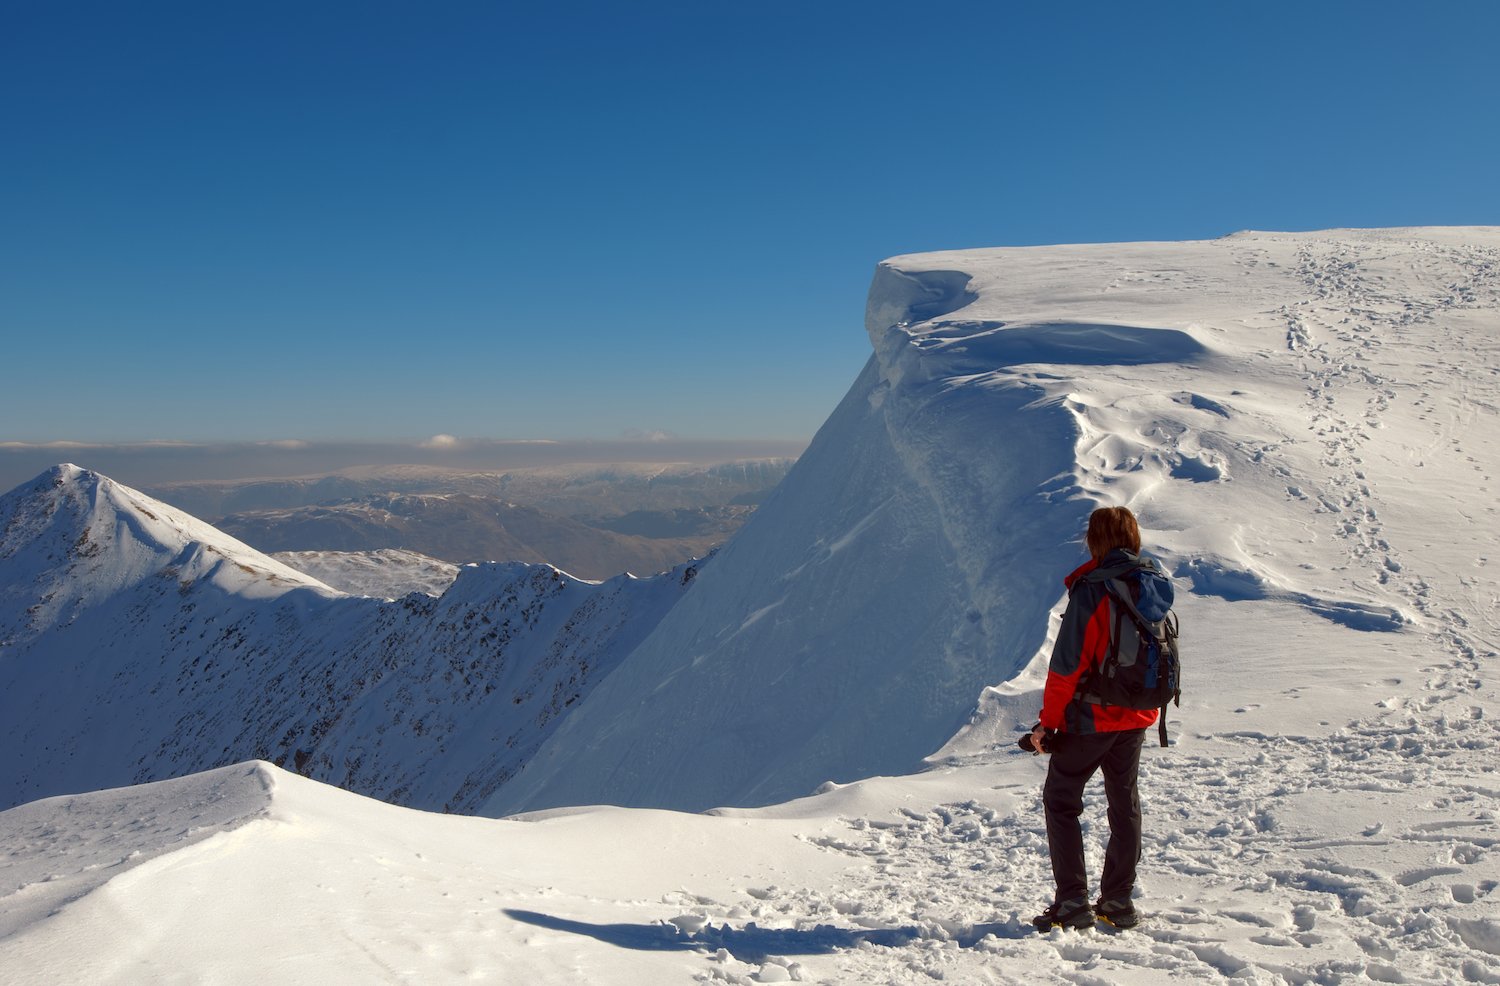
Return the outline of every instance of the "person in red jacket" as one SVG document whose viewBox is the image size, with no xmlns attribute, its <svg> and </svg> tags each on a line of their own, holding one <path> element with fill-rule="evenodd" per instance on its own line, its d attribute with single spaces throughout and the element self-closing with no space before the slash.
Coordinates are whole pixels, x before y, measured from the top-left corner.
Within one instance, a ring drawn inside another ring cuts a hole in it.
<svg viewBox="0 0 1500 986">
<path fill-rule="evenodd" d="M 1150 591 L 1171 601 L 1171 584 L 1153 559 L 1141 557 L 1140 529 L 1132 512 L 1122 506 L 1097 509 L 1090 516 L 1086 540 L 1091 559 L 1065 578 L 1069 598 L 1050 661 L 1039 721 L 1030 738 L 1034 749 L 1051 754 L 1043 796 L 1050 859 L 1056 887 L 1053 904 L 1033 921 L 1039 929 L 1091 927 L 1096 917 L 1118 927 L 1131 927 L 1139 921 L 1131 900 L 1143 838 L 1137 776 L 1145 730 L 1156 723 L 1158 712 L 1100 704 L 1089 700 L 1088 676 L 1111 647 L 1111 607 L 1104 581 L 1133 572 L 1151 582 Z M 1098 902 L 1091 907 L 1080 822 L 1084 788 L 1094 772 L 1103 770 L 1110 833 Z"/>
</svg>

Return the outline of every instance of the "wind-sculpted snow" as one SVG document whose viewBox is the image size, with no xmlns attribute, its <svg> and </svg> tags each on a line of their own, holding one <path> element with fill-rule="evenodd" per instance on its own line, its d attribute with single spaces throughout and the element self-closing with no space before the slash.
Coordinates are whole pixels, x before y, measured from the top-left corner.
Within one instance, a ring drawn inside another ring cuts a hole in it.
<svg viewBox="0 0 1500 986">
<path fill-rule="evenodd" d="M 974 604 L 964 570 L 929 492 L 893 446 L 883 416 L 869 401 L 881 385 L 873 362 L 787 479 L 634 654 L 560 728 L 558 741 L 486 806 L 493 813 L 571 803 L 604 802 L 700 809 L 723 803 L 765 802 L 808 791 L 821 782 L 912 766 L 961 726 L 980 687 L 1019 668 L 1038 641 L 1018 644 L 1005 660 L 988 652 L 984 612 Z M 1041 456 L 1023 466 L 1035 482 L 1064 465 Z M 1039 586 L 1031 598 L 1043 612 L 1055 593 Z M 1021 639 L 1042 629 L 1035 623 L 1005 628 Z M 967 702 L 943 698 L 968 693 Z"/>
<path fill-rule="evenodd" d="M 263 763 L 241 764 L 183 779 L 44 801 L 0 813 L 0 964 L 10 981 L 33 983 L 379 981 L 390 968 L 417 982 L 656 983 L 997 983 L 1015 986 L 1089 983 L 1485 983 L 1500 977 L 1500 885 L 1492 862 L 1500 840 L 1492 752 L 1500 738 L 1496 719 L 1446 691 L 1451 682 L 1408 704 L 1386 702 L 1324 738 L 1229 728 L 1195 736 L 1190 748 L 1144 757 L 1141 782 L 1148 795 L 1139 929 L 1033 933 L 1026 919 L 1050 886 L 1040 795 L 1044 761 L 992 752 L 947 769 L 860 782 L 781 807 L 700 814 L 599 808 L 569 809 L 505 821 L 407 811 L 313 783 Z M 1102 819 L 1102 792 L 1094 786 L 1085 812 Z"/>
<path fill-rule="evenodd" d="M 1190 656 L 1213 600 L 1290 607 L 1347 631 L 1400 633 L 1440 614 L 1427 587 L 1465 543 L 1459 534 L 1420 544 L 1410 521 L 1423 455 L 1455 452 L 1429 432 L 1449 393 L 1493 393 L 1495 379 L 1482 362 L 1462 363 L 1456 335 L 1472 324 L 1493 345 L 1496 240 L 1492 231 L 1343 232 L 1327 234 L 1246 234 L 1210 242 L 984 250 L 893 258 L 876 270 L 865 321 L 876 354 L 801 461 L 696 587 L 486 808 L 492 812 L 596 801 L 687 808 L 768 803 L 807 792 L 823 781 L 910 770 L 966 724 L 982 692 L 980 719 L 967 731 L 973 742 L 1036 716 L 1037 662 L 1045 659 L 1062 574 L 1084 559 L 1078 536 L 1093 507 L 1125 503 L 1141 514 L 1151 550 L 1193 591 L 1181 603 Z M 1441 481 L 1423 501 L 1465 529 L 1464 504 L 1490 515 L 1492 498 L 1477 475 L 1462 488 Z M 1384 519 L 1404 513 L 1400 538 Z M 1251 652 L 1261 643 L 1252 634 L 1236 644 Z M 1418 576 L 1405 556 L 1425 558 Z"/>
<path fill-rule="evenodd" d="M 61 466 L 0 500 L 0 562 L 6 602 L 0 647 L 0 732 L 7 749 L 28 751 L 0 763 L 0 804 L 161 778 L 256 757 L 359 792 L 409 805 L 458 811 L 475 808 L 517 770 L 541 740 L 636 643 L 693 579 L 696 564 L 653 578 L 582 582 L 545 565 L 493 564 L 466 566 L 441 598 L 415 593 L 394 601 L 345 596 L 147 497 L 77 467 Z"/>
<path fill-rule="evenodd" d="M 159 856 L 185 848 L 268 815 L 275 786 L 275 771 L 267 764 L 240 764 L 149 786 L 45 799 L 0 813 L 0 855 L 9 860 L 0 879 L 0 941 L 129 870 Z"/>
</svg>

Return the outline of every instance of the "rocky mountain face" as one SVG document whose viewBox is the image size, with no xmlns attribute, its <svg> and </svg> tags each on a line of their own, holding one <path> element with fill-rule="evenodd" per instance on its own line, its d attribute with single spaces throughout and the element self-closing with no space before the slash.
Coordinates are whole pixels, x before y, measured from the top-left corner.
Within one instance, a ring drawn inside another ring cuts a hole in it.
<svg viewBox="0 0 1500 986">
<path fill-rule="evenodd" d="M 0 808 L 59 793 L 154 780 L 257 757 L 348 789 L 411 807 L 471 811 L 516 772 L 541 742 L 649 631 L 696 577 L 697 562 L 652 578 L 584 582 L 548 566 L 517 563 L 467 565 L 440 598 L 416 593 L 394 601 L 347 596 L 180 512 L 93 472 L 65 464 L 0 498 L 0 743 L 28 754 L 0 762 Z"/>
</svg>

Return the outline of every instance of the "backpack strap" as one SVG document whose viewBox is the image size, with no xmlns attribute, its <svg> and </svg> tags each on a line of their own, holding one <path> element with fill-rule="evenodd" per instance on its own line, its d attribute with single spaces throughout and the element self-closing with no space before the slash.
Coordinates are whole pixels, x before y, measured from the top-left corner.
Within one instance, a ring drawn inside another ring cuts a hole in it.
<svg viewBox="0 0 1500 986">
<path fill-rule="evenodd" d="M 1119 575 L 1135 570 L 1136 566 L 1111 573 L 1091 573 L 1083 579 L 1099 585 L 1105 597 L 1113 602 L 1110 648 L 1118 646 L 1124 619 L 1128 616 L 1136 626 L 1138 632 L 1144 635 L 1150 633 L 1131 600 L 1128 586 Z M 1093 683 L 1087 679 L 1100 672 L 1098 667 L 1089 670 L 1075 692 L 1075 698 L 1104 708 L 1108 707 L 1101 690 L 1093 688 Z"/>
<path fill-rule="evenodd" d="M 1131 597 L 1128 586 L 1122 578 L 1114 577 L 1103 581 L 1106 592 L 1116 600 L 1119 610 L 1128 613 L 1141 635 L 1155 637 L 1147 620 L 1140 614 Z M 1158 726 L 1159 746 L 1168 747 L 1167 719 L 1168 703 L 1164 702 L 1158 713 Z M 1175 627 L 1170 621 L 1170 615 L 1164 622 L 1165 629 L 1172 637 L 1176 636 Z M 1118 635 L 1118 622 L 1116 631 Z"/>
</svg>

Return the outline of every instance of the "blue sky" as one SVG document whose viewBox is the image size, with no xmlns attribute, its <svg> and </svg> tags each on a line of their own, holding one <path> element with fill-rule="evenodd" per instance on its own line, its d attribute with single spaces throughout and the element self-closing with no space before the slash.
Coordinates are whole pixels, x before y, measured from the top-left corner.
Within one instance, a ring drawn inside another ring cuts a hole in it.
<svg viewBox="0 0 1500 986">
<path fill-rule="evenodd" d="M 875 262 L 891 254 L 971 246 L 1212 237 L 1239 229 L 1500 223 L 1499 3 L 1022 4 L 1008 3 L 513 4 L 471 3 L 56 4 L 0 2 L 0 380 L 0 441 L 392 440 L 433 435 L 579 439 L 658 429 L 696 438 L 809 438 L 867 358 L 862 302 Z"/>
</svg>

